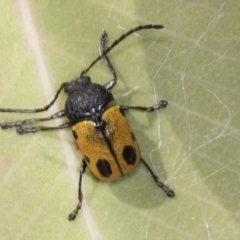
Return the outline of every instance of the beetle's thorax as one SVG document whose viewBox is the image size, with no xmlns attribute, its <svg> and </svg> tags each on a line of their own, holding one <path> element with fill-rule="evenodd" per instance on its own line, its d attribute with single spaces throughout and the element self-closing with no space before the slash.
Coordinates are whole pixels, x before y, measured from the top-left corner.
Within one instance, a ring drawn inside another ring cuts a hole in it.
<svg viewBox="0 0 240 240">
<path fill-rule="evenodd" d="M 65 91 L 68 95 L 65 105 L 65 112 L 67 117 L 71 123 L 75 123 L 84 120 L 88 119 L 93 120 L 99 118 L 107 107 L 110 102 L 114 100 L 114 99 L 110 91 L 103 86 L 95 83 L 92 83 L 90 77 L 86 76 L 82 76 L 68 83 L 65 87 Z"/>
</svg>

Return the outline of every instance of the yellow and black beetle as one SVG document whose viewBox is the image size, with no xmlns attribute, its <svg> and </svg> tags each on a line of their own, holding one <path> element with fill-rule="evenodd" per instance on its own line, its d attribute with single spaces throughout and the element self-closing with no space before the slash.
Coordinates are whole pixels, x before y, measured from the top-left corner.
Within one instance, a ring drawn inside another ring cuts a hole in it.
<svg viewBox="0 0 240 240">
<path fill-rule="evenodd" d="M 113 181 L 131 172 L 137 166 L 140 161 L 144 164 L 156 184 L 165 191 L 168 197 L 174 197 L 174 192 L 158 180 L 157 176 L 151 169 L 147 163 L 141 158 L 138 144 L 124 114 L 126 110 L 132 109 L 150 112 L 167 107 L 167 101 L 163 100 L 156 105 L 151 107 L 133 106 L 109 105 L 114 99 L 110 90 L 114 87 L 117 82 L 117 77 L 115 71 L 106 54 L 121 41 L 132 33 L 145 29 L 162 29 L 163 25 L 143 25 L 130 30 L 112 43 L 112 45 L 105 49 L 105 44 L 107 35 L 104 30 L 100 36 L 100 56 L 93 61 L 88 68 L 83 71 L 79 77 L 69 82 L 62 83 L 60 87 L 57 91 L 54 98 L 49 104 L 42 108 L 36 109 L 18 109 L 0 108 L 0 112 L 33 113 L 47 111 L 54 103 L 63 89 L 68 95 L 64 109 L 46 118 L 38 118 L 28 119 L 12 122 L 1 122 L 0 126 L 4 129 L 16 127 L 19 134 L 34 133 L 40 131 L 63 129 L 71 126 L 73 134 L 83 155 L 80 173 L 78 196 L 79 201 L 75 209 L 68 216 L 68 220 L 74 220 L 78 212 L 81 208 L 83 196 L 81 188 L 82 176 L 87 166 L 96 177 L 102 181 Z M 103 59 L 113 75 L 113 79 L 103 86 L 95 83 L 91 83 L 90 77 L 85 75 L 99 59 Z M 37 122 L 45 121 L 61 117 L 66 116 L 67 122 L 59 126 L 54 127 L 40 126 L 29 128 L 22 127 L 25 124 L 31 124 Z"/>
</svg>

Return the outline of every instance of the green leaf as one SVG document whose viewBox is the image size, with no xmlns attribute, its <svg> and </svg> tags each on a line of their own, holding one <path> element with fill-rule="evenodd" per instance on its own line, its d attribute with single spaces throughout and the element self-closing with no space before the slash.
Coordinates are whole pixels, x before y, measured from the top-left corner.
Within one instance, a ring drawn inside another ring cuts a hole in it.
<svg viewBox="0 0 240 240">
<path fill-rule="evenodd" d="M 133 173 L 115 182 L 109 183 L 100 182 L 87 170 L 83 178 L 83 206 L 74 222 L 68 222 L 67 217 L 77 204 L 78 176 L 82 157 L 72 136 L 70 129 L 29 134 L 23 136 L 16 134 L 15 129 L 0 130 L 0 192 L 1 215 L 0 236 L 4 239 L 192 239 L 237 239 L 239 235 L 239 183 L 240 161 L 239 114 L 240 70 L 239 66 L 240 52 L 239 40 L 240 24 L 239 14 L 240 6 L 239 1 L 145 1 L 62 1 L 35 1 L 19 0 L 15 2 L 3 0 L 0 4 L 1 39 L 0 108 L 18 108 L 27 109 L 43 107 L 52 100 L 61 83 L 74 79 L 98 56 L 99 34 L 103 28 L 108 32 L 108 45 L 122 34 L 134 27 L 145 24 L 162 24 L 166 27 L 161 30 L 143 30 L 133 35 L 122 42 L 108 54 L 117 72 L 118 82 L 113 92 L 116 102 L 122 105 L 135 105 L 152 106 L 162 99 L 166 99 L 169 104 L 167 108 L 153 113 L 130 111 L 127 116 L 140 145 L 142 157 L 147 161 L 154 171 L 176 194 L 175 198 L 169 199 L 152 181 L 144 166 L 140 165 Z M 64 108 L 65 95 L 61 94 L 55 106 L 46 113 L 32 114 L 0 113 L 0 122 L 47 116 Z M 111 80 L 112 75 L 101 60 L 88 73 L 94 82 L 103 84 Z M 60 121 L 45 122 L 47 126 L 57 126 Z"/>
</svg>

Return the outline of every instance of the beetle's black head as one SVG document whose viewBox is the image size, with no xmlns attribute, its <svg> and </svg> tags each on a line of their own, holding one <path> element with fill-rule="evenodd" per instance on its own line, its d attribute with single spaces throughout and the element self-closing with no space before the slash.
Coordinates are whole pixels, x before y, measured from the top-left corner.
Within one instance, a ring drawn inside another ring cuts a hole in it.
<svg viewBox="0 0 240 240">
<path fill-rule="evenodd" d="M 99 117 L 104 111 L 109 103 L 114 100 L 113 96 L 110 91 L 103 86 L 98 84 L 92 83 L 90 77 L 86 76 L 80 76 L 80 77 L 70 82 L 66 85 L 64 89 L 68 96 L 65 105 L 65 112 L 67 117 L 71 123 L 75 123 L 79 121 L 90 119 L 93 120 Z"/>
</svg>

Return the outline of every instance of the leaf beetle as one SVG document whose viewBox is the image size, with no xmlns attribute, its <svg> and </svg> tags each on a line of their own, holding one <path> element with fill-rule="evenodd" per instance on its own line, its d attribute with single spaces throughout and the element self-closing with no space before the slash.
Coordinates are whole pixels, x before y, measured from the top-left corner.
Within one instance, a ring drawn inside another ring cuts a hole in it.
<svg viewBox="0 0 240 240">
<path fill-rule="evenodd" d="M 82 177 L 87 166 L 95 177 L 102 181 L 113 181 L 133 171 L 139 162 L 143 163 L 156 184 L 165 192 L 168 197 L 174 197 L 175 193 L 163 183 L 159 181 L 157 176 L 141 156 L 138 144 L 125 116 L 124 112 L 128 110 L 133 109 L 147 112 L 151 112 L 167 107 L 167 101 L 163 100 L 156 105 L 151 107 L 133 106 L 111 105 L 114 98 L 110 90 L 114 87 L 117 82 L 117 75 L 107 55 L 108 52 L 129 35 L 135 32 L 145 29 L 162 29 L 163 25 L 141 25 L 130 30 L 117 39 L 106 49 L 105 46 L 107 35 L 103 30 L 100 35 L 100 55 L 83 71 L 79 77 L 69 82 L 62 83 L 51 102 L 43 108 L 31 109 L 20 109 L 0 108 L 0 112 L 19 113 L 36 113 L 46 111 L 54 104 L 63 89 L 68 95 L 64 109 L 46 118 L 34 118 L 11 122 L 0 122 L 1 129 L 16 127 L 19 134 L 34 133 L 40 131 L 56 130 L 71 127 L 73 135 L 83 156 L 80 171 L 78 197 L 78 203 L 75 209 L 68 216 L 68 220 L 74 220 L 80 209 L 81 209 L 83 196 L 81 188 L 82 182 Z M 85 74 L 102 58 L 113 75 L 113 79 L 104 85 L 92 83 L 90 77 Z M 55 119 L 64 116 L 69 120 L 59 126 L 39 126 L 28 128 L 22 126 L 28 124 Z"/>
</svg>

